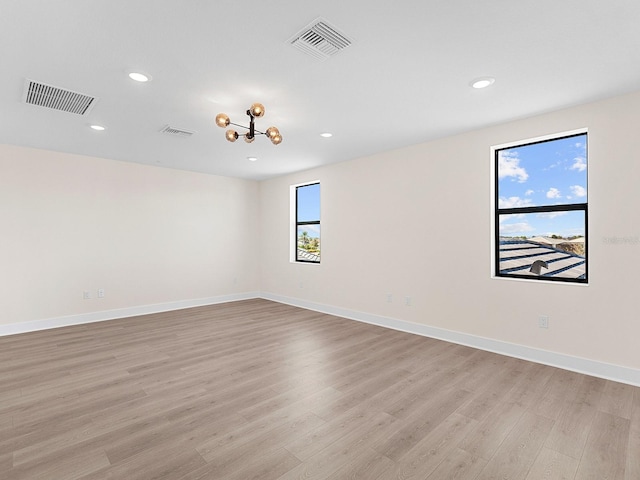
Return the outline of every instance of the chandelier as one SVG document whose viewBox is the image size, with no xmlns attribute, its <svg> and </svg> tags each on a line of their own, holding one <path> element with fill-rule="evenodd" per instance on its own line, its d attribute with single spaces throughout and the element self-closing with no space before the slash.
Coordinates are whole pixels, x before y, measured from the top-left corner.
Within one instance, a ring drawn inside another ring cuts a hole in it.
<svg viewBox="0 0 640 480">
<path fill-rule="evenodd" d="M 259 118 L 264 116 L 265 110 L 264 106 L 259 103 L 254 103 L 246 112 L 250 119 L 249 127 L 230 122 L 230 117 L 224 113 L 220 113 L 216 116 L 215 121 L 218 126 L 222 128 L 232 125 L 249 130 L 244 134 L 240 135 L 236 130 L 228 129 L 225 134 L 226 139 L 230 142 L 235 142 L 240 136 L 244 137 L 245 142 L 252 143 L 255 139 L 255 135 L 264 135 L 268 137 L 275 146 L 282 142 L 282 137 L 278 129 L 274 126 L 267 128 L 264 133 L 255 129 L 254 122 L 255 118 Z"/>
</svg>

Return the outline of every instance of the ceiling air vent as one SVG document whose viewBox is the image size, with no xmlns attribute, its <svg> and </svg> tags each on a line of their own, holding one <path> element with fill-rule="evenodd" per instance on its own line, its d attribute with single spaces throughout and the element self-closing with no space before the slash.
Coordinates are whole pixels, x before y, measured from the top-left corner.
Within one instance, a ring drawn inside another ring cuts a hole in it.
<svg viewBox="0 0 640 480">
<path fill-rule="evenodd" d="M 352 44 L 352 41 L 323 19 L 319 18 L 307 26 L 289 40 L 289 43 L 306 54 L 320 60 L 324 60 L 335 55 Z"/>
<path fill-rule="evenodd" d="M 178 128 L 167 125 L 161 131 L 161 133 L 164 133 L 171 136 L 178 137 L 182 137 L 184 138 L 192 136 L 195 132 L 193 131 Z"/>
<path fill-rule="evenodd" d="M 96 97 L 91 96 L 54 86 L 26 79 L 23 97 L 23 101 L 28 104 L 44 107 L 80 115 L 85 115 L 90 112 L 97 100 Z"/>
</svg>

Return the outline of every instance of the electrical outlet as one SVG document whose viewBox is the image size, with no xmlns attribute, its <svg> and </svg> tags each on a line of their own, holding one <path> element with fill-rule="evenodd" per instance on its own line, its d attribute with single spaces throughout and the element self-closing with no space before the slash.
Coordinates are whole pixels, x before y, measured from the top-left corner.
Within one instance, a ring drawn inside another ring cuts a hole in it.
<svg viewBox="0 0 640 480">
<path fill-rule="evenodd" d="M 100 298 L 104 298 L 105 296 L 105 290 L 103 289 L 98 289 L 97 292 L 97 297 Z"/>
<path fill-rule="evenodd" d="M 410 296 L 405 296 L 405 306 L 411 306 L 412 301 Z"/>
<path fill-rule="evenodd" d="M 549 317 L 546 315 L 540 315 L 538 319 L 539 328 L 549 329 Z"/>
<path fill-rule="evenodd" d="M 91 292 L 89 291 L 83 291 L 83 299 L 86 300 L 91 299 Z"/>
<path fill-rule="evenodd" d="M 392 303 L 392 295 L 391 293 L 387 293 L 386 295 L 386 299 L 387 303 Z"/>
</svg>

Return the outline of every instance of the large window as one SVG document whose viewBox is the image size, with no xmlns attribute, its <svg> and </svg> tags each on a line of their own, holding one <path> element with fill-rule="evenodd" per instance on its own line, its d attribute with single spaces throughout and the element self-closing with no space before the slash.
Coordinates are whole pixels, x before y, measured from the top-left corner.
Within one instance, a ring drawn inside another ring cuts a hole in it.
<svg viewBox="0 0 640 480">
<path fill-rule="evenodd" d="M 295 225 L 295 260 L 301 262 L 320 263 L 320 183 L 310 184 L 297 186 L 295 192 L 295 216 L 296 220 Z"/>
<path fill-rule="evenodd" d="M 494 211 L 495 232 L 494 271 L 496 277 L 505 277 L 580 283 L 586 283 L 588 279 L 587 232 L 588 217 L 587 188 L 587 133 L 583 131 L 554 138 L 495 148 L 494 153 L 495 188 Z"/>
</svg>

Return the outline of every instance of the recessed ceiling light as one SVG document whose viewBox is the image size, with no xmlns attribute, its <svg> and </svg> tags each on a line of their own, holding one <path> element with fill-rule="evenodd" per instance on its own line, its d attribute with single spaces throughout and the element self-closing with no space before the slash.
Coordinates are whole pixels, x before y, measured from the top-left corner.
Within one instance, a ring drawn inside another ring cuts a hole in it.
<svg viewBox="0 0 640 480">
<path fill-rule="evenodd" d="M 257 161 L 257 157 L 247 157 L 248 160 L 253 162 Z"/>
<path fill-rule="evenodd" d="M 481 78 L 474 79 L 470 84 L 473 88 L 480 89 L 485 88 L 491 85 L 495 82 L 495 78 L 491 77 L 479 77 Z"/>
<path fill-rule="evenodd" d="M 332 137 L 332 133 L 326 132 L 325 133 L 321 133 L 320 136 L 325 138 L 329 138 Z"/>
<path fill-rule="evenodd" d="M 104 131 L 105 129 L 105 127 L 100 125 L 94 124 L 89 126 L 91 127 L 90 128 L 97 131 Z"/>
<path fill-rule="evenodd" d="M 131 72 L 127 75 L 133 80 L 139 82 L 147 82 L 151 80 L 151 76 L 138 72 Z"/>
</svg>

